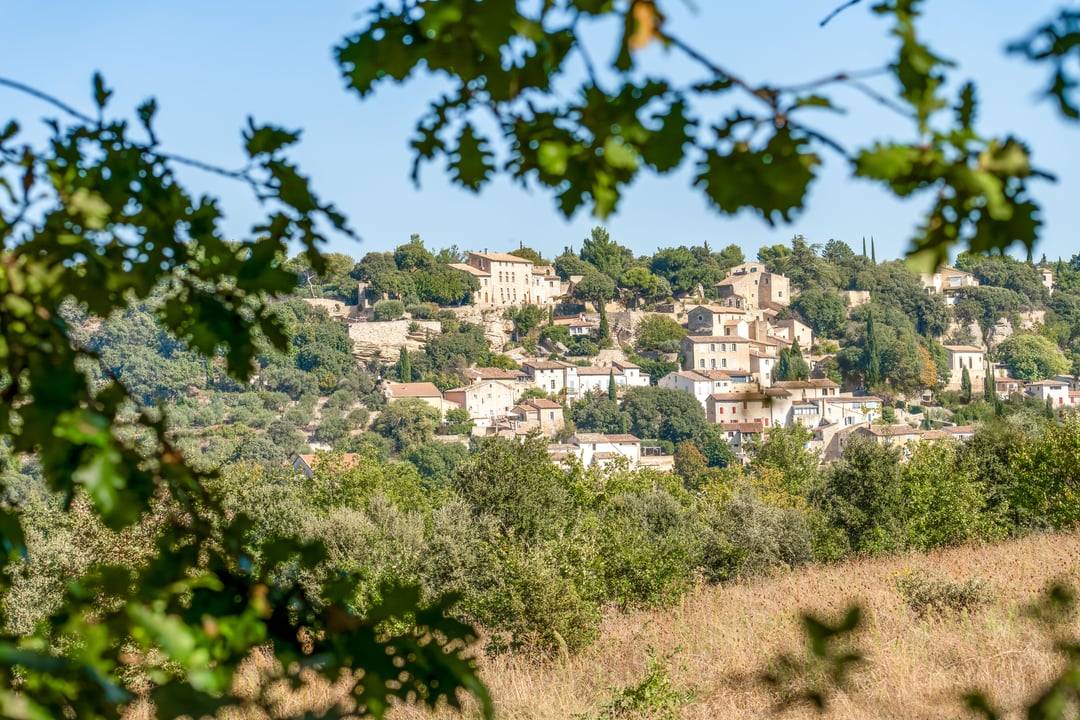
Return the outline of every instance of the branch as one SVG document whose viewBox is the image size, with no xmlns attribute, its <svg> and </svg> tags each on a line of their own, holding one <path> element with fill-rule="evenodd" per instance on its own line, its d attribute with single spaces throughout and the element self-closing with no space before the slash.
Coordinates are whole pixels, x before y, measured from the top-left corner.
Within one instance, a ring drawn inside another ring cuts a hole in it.
<svg viewBox="0 0 1080 720">
<path fill-rule="evenodd" d="M 860 0 L 848 0 L 846 3 L 836 8 L 819 23 L 819 27 L 823 27 L 835 17 L 845 10 L 855 5 L 859 4 Z"/>
<path fill-rule="evenodd" d="M 259 184 L 251 175 L 251 166 L 236 170 L 231 170 L 188 157 L 162 152 L 149 145 L 131 143 L 132 147 L 140 152 L 154 155 L 163 160 L 170 161 L 179 165 L 185 165 L 209 173 L 244 182 L 250 186 L 259 200 L 263 200 L 264 196 L 258 190 Z M 47 93 L 20 82 L 0 76 L 0 85 L 24 93 L 53 106 L 85 124 L 100 127 L 100 121 L 82 113 L 70 105 Z"/>
<path fill-rule="evenodd" d="M 0 86 L 5 86 L 24 93 L 43 101 L 53 106 L 85 123 L 92 125 L 96 125 L 97 121 L 51 95 L 19 82 L 0 76 Z"/>
</svg>

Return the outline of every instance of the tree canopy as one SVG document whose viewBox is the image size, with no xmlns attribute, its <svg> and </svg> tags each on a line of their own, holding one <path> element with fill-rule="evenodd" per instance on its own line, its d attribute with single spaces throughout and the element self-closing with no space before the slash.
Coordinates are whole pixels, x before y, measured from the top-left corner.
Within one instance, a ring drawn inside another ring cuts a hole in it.
<svg viewBox="0 0 1080 720">
<path fill-rule="evenodd" d="M 558 210 L 568 217 L 583 205 L 602 218 L 615 210 L 626 186 L 642 173 L 666 174 L 686 163 L 694 164 L 693 184 L 719 213 L 733 214 L 747 208 L 769 224 L 791 220 L 804 205 L 809 187 L 821 170 L 824 149 L 842 156 L 854 177 L 872 181 L 900 197 L 928 197 L 931 208 L 910 243 L 929 268 L 959 242 L 976 251 L 1003 249 L 1017 242 L 1030 249 L 1039 237 L 1039 205 L 1029 191 L 1030 182 L 1049 175 L 1034 165 L 1024 141 L 1010 135 L 990 136 L 977 130 L 977 90 L 971 82 L 957 86 L 950 74 L 953 63 L 926 41 L 920 22 L 921 0 L 896 0 L 874 4 L 870 10 L 887 21 L 894 40 L 889 58 L 876 73 L 894 79 L 895 96 L 869 89 L 862 78 L 842 70 L 817 82 L 788 86 L 752 83 L 711 54 L 688 44 L 666 23 L 662 2 L 540 4 L 507 2 L 481 8 L 456 0 L 433 0 L 417 6 L 376 6 L 362 30 L 345 38 L 335 52 L 347 85 L 364 98 L 388 82 L 406 82 L 420 66 L 449 76 L 452 90 L 434 100 L 416 125 L 415 165 L 444 156 L 452 180 L 477 192 L 501 172 L 524 185 L 539 185 L 554 193 Z M 834 98 L 845 86 L 868 92 L 909 124 L 910 141 L 878 140 L 853 150 L 816 128 L 811 114 L 821 108 L 841 108 Z M 1063 61 L 1073 46 L 1055 39 L 1074 37 L 1075 15 L 1065 10 L 1008 47 L 1010 52 L 1051 66 L 1054 80 L 1047 90 L 1066 119 L 1077 120 L 1074 68 Z M 657 45 L 698 68 L 691 78 L 652 79 L 649 45 Z M 590 51 L 601 34 L 617 51 L 604 65 L 614 80 L 600 83 Z M 716 98 L 735 99 L 737 107 L 712 116 Z M 571 72 L 581 62 L 588 72 Z"/>
</svg>

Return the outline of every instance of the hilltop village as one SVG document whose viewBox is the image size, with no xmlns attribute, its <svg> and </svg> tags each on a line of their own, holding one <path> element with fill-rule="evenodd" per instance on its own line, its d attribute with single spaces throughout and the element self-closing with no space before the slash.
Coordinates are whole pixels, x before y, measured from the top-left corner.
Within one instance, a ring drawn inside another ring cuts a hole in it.
<svg viewBox="0 0 1080 720">
<path fill-rule="evenodd" d="M 356 303 L 310 296 L 306 300 L 347 325 L 355 356 L 376 374 L 377 389 L 388 405 L 424 403 L 436 413 L 437 437 L 466 444 L 470 437 L 541 435 L 549 440 L 549 455 L 560 463 L 572 457 L 586 466 L 621 461 L 637 466 L 672 469 L 678 434 L 646 438 L 628 430 L 649 425 L 620 415 L 619 405 L 650 387 L 685 394 L 738 459 L 771 428 L 805 428 L 805 443 L 824 463 L 838 458 L 853 435 L 892 445 L 970 438 L 975 430 L 959 409 L 973 400 L 1039 402 L 1056 412 L 1080 407 L 1075 368 L 1055 342 L 1047 344 L 1049 361 L 1032 370 L 1027 338 L 1047 339 L 1047 308 L 1055 290 L 1055 265 L 1023 263 L 1009 258 L 961 258 L 964 269 L 948 265 L 918 274 L 898 262 L 880 263 L 834 240 L 821 252 L 797 236 L 790 246 L 764 248 L 757 261 L 747 261 L 734 245 L 714 254 L 706 248 L 667 250 L 637 261 L 598 227 L 578 254 L 569 249 L 552 262 L 533 250 L 444 252 L 438 260 L 417 239 L 380 259 L 370 254 L 356 266 Z M 452 370 L 430 368 L 429 342 L 459 334 L 463 324 L 482 332 L 487 351 L 472 364 L 459 354 Z M 440 264 L 445 283 L 459 288 L 459 295 L 441 303 L 419 301 L 417 286 Z M 301 453 L 294 465 L 309 472 L 313 454 Z M 913 328 L 895 327 L 898 309 Z M 657 412 L 681 413 L 678 405 Z M 313 448 L 331 450 L 316 438 Z"/>
</svg>

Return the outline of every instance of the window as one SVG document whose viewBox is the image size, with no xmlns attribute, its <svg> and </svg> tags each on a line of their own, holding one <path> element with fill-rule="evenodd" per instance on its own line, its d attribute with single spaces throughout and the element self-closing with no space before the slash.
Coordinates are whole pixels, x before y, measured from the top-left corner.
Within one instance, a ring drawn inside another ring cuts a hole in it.
<svg viewBox="0 0 1080 720">
<path fill-rule="evenodd" d="M 716 364 L 716 359 L 714 358 L 710 360 L 710 368 L 712 369 L 716 369 L 717 365 Z"/>
<path fill-rule="evenodd" d="M 721 361 L 721 367 L 723 368 L 727 368 L 727 360 L 726 358 L 722 358 Z"/>
<path fill-rule="evenodd" d="M 705 369 L 705 362 L 704 358 L 700 358 L 702 359 L 699 359 L 699 367 L 703 369 L 704 367 Z"/>
<path fill-rule="evenodd" d="M 715 352 L 716 350 L 716 345 L 715 343 L 711 343 L 710 346 L 710 352 Z"/>
<path fill-rule="evenodd" d="M 556 382 L 553 378 L 550 382 L 550 388 L 553 390 L 555 390 L 556 386 Z"/>
<path fill-rule="evenodd" d="M 720 414 L 724 414 L 725 412 L 724 408 L 723 406 L 719 406 L 717 411 L 719 415 Z"/>
</svg>

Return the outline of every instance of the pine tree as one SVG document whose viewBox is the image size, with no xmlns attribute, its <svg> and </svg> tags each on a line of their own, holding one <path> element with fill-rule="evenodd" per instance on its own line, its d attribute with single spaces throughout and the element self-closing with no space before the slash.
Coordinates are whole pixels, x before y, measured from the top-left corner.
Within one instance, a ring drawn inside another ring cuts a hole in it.
<svg viewBox="0 0 1080 720">
<path fill-rule="evenodd" d="M 970 404 L 972 395 L 972 382 L 968 368 L 962 368 L 961 387 L 961 402 Z"/>
<path fill-rule="evenodd" d="M 411 361 L 407 349 L 403 346 L 399 352 L 399 358 L 397 362 L 396 368 L 399 379 L 403 383 L 407 383 L 412 382 L 412 374 Z"/>
<path fill-rule="evenodd" d="M 613 370 L 609 370 L 608 399 L 614 402 L 617 400 L 616 387 L 614 375 Z"/>
<path fill-rule="evenodd" d="M 878 346 L 872 311 L 868 311 L 867 316 L 867 323 L 865 345 L 865 352 L 866 368 L 865 377 L 867 386 L 871 387 L 879 383 L 881 379 L 881 365 L 880 352 Z"/>
</svg>

